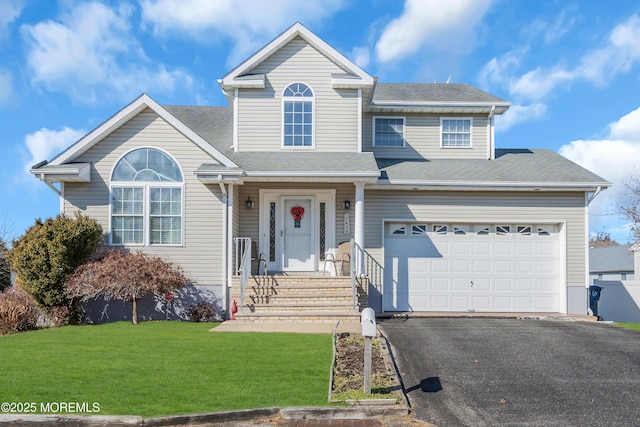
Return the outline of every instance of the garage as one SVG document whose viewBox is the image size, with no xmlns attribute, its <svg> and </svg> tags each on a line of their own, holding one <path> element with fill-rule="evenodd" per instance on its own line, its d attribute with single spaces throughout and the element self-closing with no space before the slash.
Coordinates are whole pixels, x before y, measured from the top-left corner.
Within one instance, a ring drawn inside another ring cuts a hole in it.
<svg viewBox="0 0 640 427">
<path fill-rule="evenodd" d="M 385 224 L 385 264 L 383 307 L 385 311 L 555 312 L 559 312 L 560 276 L 559 226 L 555 224 L 519 224 L 515 223 L 483 224 L 415 223 L 390 222 Z"/>
</svg>

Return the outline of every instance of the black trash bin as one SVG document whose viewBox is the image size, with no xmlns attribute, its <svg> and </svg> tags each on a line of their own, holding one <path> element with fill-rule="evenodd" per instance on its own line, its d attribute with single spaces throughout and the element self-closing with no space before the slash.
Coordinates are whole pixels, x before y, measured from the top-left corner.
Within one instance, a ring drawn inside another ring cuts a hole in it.
<svg viewBox="0 0 640 427">
<path fill-rule="evenodd" d="M 591 311 L 593 316 L 600 318 L 598 311 L 598 303 L 601 295 L 602 287 L 595 285 L 591 285 L 588 290 L 589 292 L 589 307 Z"/>
</svg>

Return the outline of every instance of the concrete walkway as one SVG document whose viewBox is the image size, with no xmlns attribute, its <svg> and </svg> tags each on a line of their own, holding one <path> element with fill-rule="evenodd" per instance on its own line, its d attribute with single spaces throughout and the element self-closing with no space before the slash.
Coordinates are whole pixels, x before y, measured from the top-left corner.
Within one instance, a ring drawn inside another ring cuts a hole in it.
<svg viewBox="0 0 640 427">
<path fill-rule="evenodd" d="M 229 320 L 222 323 L 209 331 L 214 332 L 272 332 L 323 334 L 343 333 L 346 332 L 353 334 L 357 334 L 361 332 L 361 327 L 360 323 L 351 322 L 329 323 L 280 322 L 242 322 Z"/>
</svg>

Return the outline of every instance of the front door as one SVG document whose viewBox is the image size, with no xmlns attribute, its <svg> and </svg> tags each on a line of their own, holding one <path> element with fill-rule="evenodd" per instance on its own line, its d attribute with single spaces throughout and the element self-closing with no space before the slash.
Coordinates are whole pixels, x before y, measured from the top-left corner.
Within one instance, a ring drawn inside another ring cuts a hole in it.
<svg viewBox="0 0 640 427">
<path fill-rule="evenodd" d="M 282 235 L 282 252 L 283 256 L 282 263 L 283 271 L 315 271 L 316 267 L 315 241 L 314 202 L 313 197 L 304 197 L 298 196 L 286 197 L 282 197 L 282 222 L 283 226 Z"/>
</svg>

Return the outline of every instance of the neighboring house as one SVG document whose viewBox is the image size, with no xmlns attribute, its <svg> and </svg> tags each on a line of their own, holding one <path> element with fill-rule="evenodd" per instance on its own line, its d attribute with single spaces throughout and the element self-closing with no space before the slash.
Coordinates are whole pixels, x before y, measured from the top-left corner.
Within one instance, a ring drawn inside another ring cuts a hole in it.
<svg viewBox="0 0 640 427">
<path fill-rule="evenodd" d="M 589 249 L 589 283 L 593 284 L 595 280 L 634 280 L 634 252 L 630 250 L 631 245 L 615 245 L 611 246 L 593 247 Z"/>
<path fill-rule="evenodd" d="M 297 23 L 218 81 L 231 106 L 225 107 L 162 106 L 144 94 L 53 159 L 34 166 L 31 172 L 60 193 L 63 214 L 80 210 L 98 219 L 108 233 L 109 245 L 127 247 L 162 256 L 180 264 L 196 286 L 212 292 L 227 311 L 234 299 L 243 307 L 249 303 L 240 296 L 238 276 L 241 253 L 250 238 L 264 259 L 258 269 L 281 274 L 268 285 L 283 286 L 283 276 L 306 277 L 306 287 L 326 289 L 321 277 L 336 274 L 332 263 L 325 262 L 327 252 L 335 252 L 339 243 L 353 239 L 352 267 L 361 286 L 366 274 L 370 285 L 359 287 L 361 301 L 379 312 L 430 311 L 542 312 L 587 313 L 587 207 L 592 198 L 611 183 L 547 149 L 495 149 L 494 116 L 506 112 L 510 103 L 466 84 L 400 84 L 379 82 L 301 25 Z"/>
</svg>

